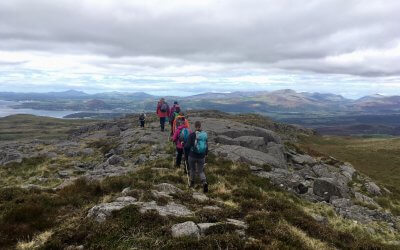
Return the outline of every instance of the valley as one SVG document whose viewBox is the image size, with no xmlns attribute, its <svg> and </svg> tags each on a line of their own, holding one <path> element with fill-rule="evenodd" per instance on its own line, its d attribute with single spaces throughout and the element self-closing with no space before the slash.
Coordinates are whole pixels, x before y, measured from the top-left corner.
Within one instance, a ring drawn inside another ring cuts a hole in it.
<svg viewBox="0 0 400 250">
<path fill-rule="evenodd" d="M 320 134 L 329 135 L 400 135 L 400 96 L 386 96 L 376 95 L 363 97 L 357 100 L 347 99 L 339 95 L 318 93 L 298 92 L 289 89 L 269 92 L 264 91 L 254 92 L 208 93 L 184 97 L 178 97 L 170 96 L 165 98 L 170 104 L 177 99 L 185 110 L 217 110 L 234 114 L 245 113 L 260 114 L 271 118 L 279 122 L 295 124 L 314 129 Z M 140 92 L 136 93 L 108 92 L 110 93 L 87 94 L 79 91 L 71 90 L 63 92 L 39 93 L 18 93 L 0 92 L 0 98 L 9 101 L 14 101 L 12 105 L 7 107 L 7 112 L 12 114 L 12 109 L 19 112 L 27 109 L 40 111 L 46 116 L 45 109 L 49 116 L 53 116 L 51 112 L 65 112 L 63 118 L 108 119 L 122 117 L 126 114 L 144 112 L 154 112 L 159 97 Z"/>
</svg>

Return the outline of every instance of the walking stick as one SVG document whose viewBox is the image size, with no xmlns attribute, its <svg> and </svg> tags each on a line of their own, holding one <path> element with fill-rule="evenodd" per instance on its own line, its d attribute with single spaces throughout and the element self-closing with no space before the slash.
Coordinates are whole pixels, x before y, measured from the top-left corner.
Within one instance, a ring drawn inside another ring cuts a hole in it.
<svg viewBox="0 0 400 250">
<path fill-rule="evenodd" d="M 186 172 L 188 184 L 189 188 L 190 186 L 190 178 L 189 174 L 188 163 L 186 159 L 186 155 L 184 152 L 184 164 Z"/>
</svg>

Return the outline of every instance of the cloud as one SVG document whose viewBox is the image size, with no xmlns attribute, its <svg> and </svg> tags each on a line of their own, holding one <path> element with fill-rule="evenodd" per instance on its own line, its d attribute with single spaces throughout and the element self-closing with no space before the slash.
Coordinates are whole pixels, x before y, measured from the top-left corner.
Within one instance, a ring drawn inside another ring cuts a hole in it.
<svg viewBox="0 0 400 250">
<path fill-rule="evenodd" d="M 165 1 L 161 0 L 38 0 L 32 1 L 15 0 L 0 2 L 0 67 L 1 78 L 0 87 L 9 88 L 19 81 L 27 85 L 40 83 L 49 87 L 78 86 L 91 90 L 99 89 L 129 89 L 146 88 L 142 85 L 160 83 L 167 90 L 169 84 L 201 84 L 205 89 L 254 88 L 272 88 L 288 86 L 307 89 L 320 86 L 317 82 L 329 82 L 333 78 L 340 80 L 343 85 L 355 83 L 347 79 L 357 78 L 359 82 L 386 82 L 400 87 L 399 77 L 400 73 L 400 28 L 400 2 L 395 0 L 372 0 L 368 1 L 348 0 L 311 0 L 307 1 L 287 0 L 207 0 L 198 1 L 178 0 Z M 316 80 L 306 82 L 305 78 Z M 200 87 L 188 87 L 196 90 Z"/>
</svg>

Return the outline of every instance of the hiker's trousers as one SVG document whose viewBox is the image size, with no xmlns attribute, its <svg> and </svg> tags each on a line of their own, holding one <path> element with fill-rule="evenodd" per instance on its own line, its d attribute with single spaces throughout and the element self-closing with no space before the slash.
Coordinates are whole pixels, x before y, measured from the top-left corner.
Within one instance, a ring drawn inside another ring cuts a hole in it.
<svg viewBox="0 0 400 250">
<path fill-rule="evenodd" d="M 177 153 L 176 156 L 176 167 L 180 167 L 182 159 L 183 153 L 184 153 L 184 149 L 182 148 L 176 148 Z"/>
<path fill-rule="evenodd" d="M 198 174 L 202 182 L 205 183 L 206 181 L 206 177 L 204 172 L 205 158 L 199 158 L 190 157 L 190 155 L 188 160 L 189 162 L 190 174 L 190 178 L 193 183 L 195 181 L 196 173 Z"/>
<path fill-rule="evenodd" d="M 164 131 L 165 127 L 166 117 L 160 117 L 160 122 L 161 130 Z"/>
</svg>

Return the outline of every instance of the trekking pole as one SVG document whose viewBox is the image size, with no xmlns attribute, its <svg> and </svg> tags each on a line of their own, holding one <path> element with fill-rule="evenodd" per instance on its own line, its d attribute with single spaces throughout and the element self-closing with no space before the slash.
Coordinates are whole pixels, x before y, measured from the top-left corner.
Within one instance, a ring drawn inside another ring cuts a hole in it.
<svg viewBox="0 0 400 250">
<path fill-rule="evenodd" d="M 189 174 L 188 163 L 186 159 L 186 155 L 184 153 L 184 164 L 186 172 L 188 184 L 188 187 L 190 187 L 190 178 Z"/>
</svg>

